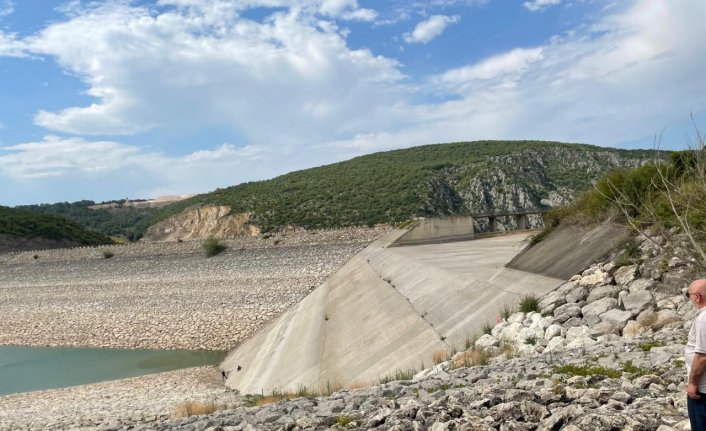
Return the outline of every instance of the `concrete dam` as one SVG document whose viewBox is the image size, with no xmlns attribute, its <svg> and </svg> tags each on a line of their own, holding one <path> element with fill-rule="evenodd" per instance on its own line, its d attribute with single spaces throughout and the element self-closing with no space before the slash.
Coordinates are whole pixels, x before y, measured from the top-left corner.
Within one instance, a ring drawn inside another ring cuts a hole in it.
<svg viewBox="0 0 706 431">
<path fill-rule="evenodd" d="M 426 244 L 400 247 L 397 240 L 421 243 L 418 237 L 410 233 L 417 229 L 429 232 L 448 232 L 452 235 L 465 235 L 457 229 L 465 224 L 454 219 L 450 230 L 434 228 L 422 223 L 409 230 L 394 230 L 372 243 L 346 263 L 342 268 L 300 302 L 230 353 L 220 367 L 228 373 L 226 385 L 243 393 L 270 393 L 274 390 L 294 392 L 303 387 L 313 390 L 334 386 L 369 385 L 390 374 L 431 365 L 434 352 L 463 348 L 467 337 L 481 332 L 481 327 L 486 321 L 494 324 L 502 306 L 516 303 L 523 294 L 543 295 L 561 284 L 564 280 L 508 268 L 504 265 L 521 251 L 527 232 L 467 241 L 440 242 L 438 237 Z"/>
</svg>

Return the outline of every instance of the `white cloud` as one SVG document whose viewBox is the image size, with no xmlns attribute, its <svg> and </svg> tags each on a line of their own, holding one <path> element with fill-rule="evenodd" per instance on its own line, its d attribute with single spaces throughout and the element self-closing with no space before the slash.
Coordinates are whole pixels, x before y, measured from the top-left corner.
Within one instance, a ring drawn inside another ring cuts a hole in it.
<svg viewBox="0 0 706 431">
<path fill-rule="evenodd" d="M 4 31 L 0 30 L 0 57 L 27 57 L 26 47 L 24 42 L 16 38 L 16 34 L 3 32 Z"/>
<path fill-rule="evenodd" d="M 0 176 L 17 181 L 20 187 L 48 181 L 60 181 L 69 177 L 85 186 L 94 182 L 130 183 L 143 178 L 150 178 L 150 184 L 142 190 L 147 196 L 155 196 L 161 192 L 155 187 L 161 187 L 164 192 L 174 193 L 207 190 L 223 184 L 223 180 L 233 176 L 234 172 L 251 170 L 248 166 L 264 157 L 263 149 L 251 146 L 239 148 L 229 144 L 223 144 L 212 149 L 199 150 L 184 156 L 170 156 L 157 152 L 146 152 L 138 147 L 111 141 L 88 141 L 81 138 L 65 138 L 54 136 L 48 136 L 40 141 L 0 147 Z"/>
<path fill-rule="evenodd" d="M 527 1 L 523 3 L 523 6 L 532 12 L 540 11 L 547 8 L 561 4 L 561 0 L 534 0 L 532 1 Z"/>
<path fill-rule="evenodd" d="M 399 98 L 402 90 L 395 85 L 403 78 L 396 61 L 375 55 L 366 49 L 350 50 L 336 25 L 304 13 L 299 7 L 277 12 L 261 23 L 239 18 L 237 2 L 194 2 L 190 0 L 172 0 L 167 3 L 180 7 L 158 14 L 146 8 L 115 4 L 90 8 L 64 22 L 52 24 L 38 34 L 23 41 L 27 52 L 54 57 L 62 67 L 85 82 L 88 94 L 98 100 L 89 106 L 68 107 L 59 111 L 40 110 L 35 117 L 36 124 L 52 130 L 84 135 L 133 134 L 159 127 L 200 127 L 205 124 L 229 126 L 253 140 L 300 142 L 318 139 L 376 122 L 379 111 L 390 97 Z M 353 0 L 336 1 L 329 0 L 319 4 L 318 12 L 334 15 L 365 14 Z"/>
<path fill-rule="evenodd" d="M 461 17 L 457 16 L 433 15 L 426 20 L 418 23 L 411 33 L 406 33 L 402 36 L 406 42 L 410 44 L 415 43 L 422 43 L 426 44 L 438 36 L 441 35 L 448 25 L 459 22 Z"/>
<path fill-rule="evenodd" d="M 706 114 L 706 79 L 705 51 L 700 41 L 706 40 L 706 4 L 684 0 L 665 2 L 638 0 L 625 7 L 614 8 L 592 25 L 576 28 L 566 36 L 553 38 L 548 44 L 531 48 L 517 48 L 432 77 L 429 82 L 436 96 L 446 96 L 446 102 L 407 107 L 406 122 L 393 129 L 358 134 L 353 138 L 340 140 L 335 144 L 346 150 L 370 151 L 383 144 L 387 148 L 439 142 L 481 139 L 543 139 L 611 145 L 642 139 L 649 148 L 653 134 L 668 126 L 684 123 L 692 111 L 701 122 Z M 676 134 L 672 144 L 685 145 L 685 135 Z"/>
<path fill-rule="evenodd" d="M 14 11 L 15 2 L 12 0 L 0 0 L 0 17 L 11 15 Z"/>
</svg>

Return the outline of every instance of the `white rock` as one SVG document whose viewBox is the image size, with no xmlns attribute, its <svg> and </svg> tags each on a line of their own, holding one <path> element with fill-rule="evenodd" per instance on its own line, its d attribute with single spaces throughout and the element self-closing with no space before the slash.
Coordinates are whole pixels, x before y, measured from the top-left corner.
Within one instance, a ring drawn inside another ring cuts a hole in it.
<svg viewBox="0 0 706 431">
<path fill-rule="evenodd" d="M 552 313 L 556 307 L 560 306 L 566 303 L 566 295 L 560 291 L 554 291 L 550 292 L 543 298 L 541 300 L 539 304 L 542 313 Z"/>
<path fill-rule="evenodd" d="M 551 352 L 558 352 L 563 351 L 566 345 L 565 338 L 557 336 L 549 340 L 544 350 L 544 353 Z"/>
<path fill-rule="evenodd" d="M 550 340 L 555 337 L 560 336 L 561 336 L 562 330 L 562 326 L 558 324 L 553 324 L 546 328 L 544 339 L 545 338 L 546 340 Z"/>
<path fill-rule="evenodd" d="M 518 333 L 525 327 L 520 323 L 516 322 L 510 324 L 502 330 L 499 339 L 506 339 L 513 340 L 517 339 Z"/>
<path fill-rule="evenodd" d="M 616 330 L 621 331 L 625 326 L 629 320 L 633 317 L 632 313 L 628 311 L 624 311 L 617 309 L 612 309 L 599 316 L 603 322 L 609 323 L 614 326 Z"/>
<path fill-rule="evenodd" d="M 616 284 L 623 285 L 627 285 L 631 282 L 637 278 L 638 270 L 638 265 L 628 265 L 620 268 L 614 273 L 614 277 Z"/>
<path fill-rule="evenodd" d="M 507 318 L 508 323 L 522 323 L 525 317 L 525 313 L 523 312 L 516 312 L 511 315 Z"/>
<path fill-rule="evenodd" d="M 486 349 L 490 347 L 494 347 L 499 345 L 499 340 L 496 338 L 489 334 L 485 334 L 479 338 L 475 343 L 475 347 L 479 349 Z"/>
<path fill-rule="evenodd" d="M 599 316 L 609 310 L 617 307 L 617 300 L 613 298 L 603 298 L 588 304 L 581 309 L 582 314 L 585 321 L 589 324 L 594 324 L 599 322 L 600 320 Z"/>
<path fill-rule="evenodd" d="M 627 322 L 626 326 L 624 327 L 622 332 L 623 338 L 630 339 L 638 338 L 639 337 L 646 332 L 646 329 L 637 321 L 632 320 L 632 321 Z"/>
<path fill-rule="evenodd" d="M 598 270 L 590 275 L 584 276 L 578 281 L 578 284 L 582 286 L 596 286 L 608 284 L 612 281 L 612 277 L 607 273 L 600 270 Z"/>
<path fill-rule="evenodd" d="M 634 293 L 639 291 L 650 290 L 656 283 L 652 280 L 642 278 L 638 278 L 628 284 L 629 292 Z"/>
<path fill-rule="evenodd" d="M 644 290 L 642 291 L 637 291 L 633 293 L 628 293 L 622 297 L 622 303 L 626 311 L 630 311 L 633 315 L 637 315 L 641 312 L 649 307 L 654 301 L 653 297 L 651 292 Z"/>
<path fill-rule="evenodd" d="M 565 338 L 567 342 L 571 342 L 575 339 L 580 338 L 590 337 L 590 328 L 587 326 L 575 326 L 577 327 L 572 327 L 567 330 Z"/>
<path fill-rule="evenodd" d="M 607 298 L 607 297 L 612 298 L 617 297 L 618 292 L 615 286 L 609 285 L 604 285 L 602 286 L 598 286 L 590 290 L 590 292 L 586 301 L 589 303 L 594 302 L 600 299 Z"/>
</svg>

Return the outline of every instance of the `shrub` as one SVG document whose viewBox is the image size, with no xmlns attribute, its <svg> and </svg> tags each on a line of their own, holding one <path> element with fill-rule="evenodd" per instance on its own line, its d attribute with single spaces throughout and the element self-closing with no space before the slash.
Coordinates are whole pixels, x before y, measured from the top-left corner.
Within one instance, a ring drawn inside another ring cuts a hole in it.
<svg viewBox="0 0 706 431">
<path fill-rule="evenodd" d="M 217 238 L 211 236 L 204 240 L 202 244 L 206 254 L 209 257 L 214 256 L 222 252 L 228 247 Z"/>
<path fill-rule="evenodd" d="M 188 401 L 180 404 L 176 407 L 174 412 L 174 416 L 178 418 L 182 418 L 197 415 L 203 415 L 212 413 L 220 409 L 222 407 L 212 402 Z"/>
<path fill-rule="evenodd" d="M 587 377 L 596 375 L 611 378 L 618 378 L 622 375 L 621 371 L 598 366 L 592 366 L 588 365 L 580 366 L 569 364 L 554 368 L 554 373 L 561 374 L 566 374 L 576 376 L 582 376 Z"/>
<path fill-rule="evenodd" d="M 103 258 L 106 259 L 112 258 L 114 255 L 114 253 L 110 250 L 103 250 L 102 253 Z"/>
<path fill-rule="evenodd" d="M 540 312 L 540 301 L 538 297 L 533 294 L 529 294 L 521 297 L 519 304 L 519 311 L 526 313 L 533 312 Z"/>
</svg>

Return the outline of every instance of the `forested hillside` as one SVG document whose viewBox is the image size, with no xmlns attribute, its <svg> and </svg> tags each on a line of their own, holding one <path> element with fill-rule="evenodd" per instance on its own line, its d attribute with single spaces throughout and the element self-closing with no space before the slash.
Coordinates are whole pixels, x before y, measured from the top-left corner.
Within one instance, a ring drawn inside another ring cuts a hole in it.
<svg viewBox="0 0 706 431">
<path fill-rule="evenodd" d="M 134 227 L 140 223 L 153 217 L 160 211 L 156 207 L 135 207 L 122 205 L 122 201 L 103 202 L 105 208 L 96 208 L 96 202 L 89 200 L 84 200 L 71 203 L 65 202 L 50 204 L 29 205 L 17 207 L 23 209 L 48 214 L 57 214 L 65 217 L 89 229 L 98 231 L 107 236 L 120 236 L 131 240 L 137 238 L 134 232 Z"/>
<path fill-rule="evenodd" d="M 338 163 L 290 173 L 270 180 L 246 183 L 207 193 L 170 205 L 153 218 L 140 224 L 138 230 L 143 232 L 146 227 L 194 205 L 227 205 L 234 212 L 252 212 L 250 222 L 266 231 L 289 225 L 318 228 L 398 222 L 417 216 L 485 213 L 544 208 L 567 203 L 579 192 L 588 189 L 596 178 L 615 169 L 639 166 L 653 157 L 649 150 L 621 150 L 585 145 L 535 141 L 480 141 L 422 146 L 373 154 Z"/>
<path fill-rule="evenodd" d="M 99 232 L 88 230 L 77 223 L 55 214 L 44 214 L 22 209 L 4 207 L 0 206 L 0 231 L 1 243 L 0 251 L 4 251 L 19 248 L 13 247 L 13 243 L 20 244 L 28 244 L 25 240 L 47 240 L 51 243 L 39 241 L 43 247 L 53 245 L 57 246 L 68 245 L 72 246 L 79 245 L 96 245 L 113 243 L 110 239 Z"/>
</svg>

